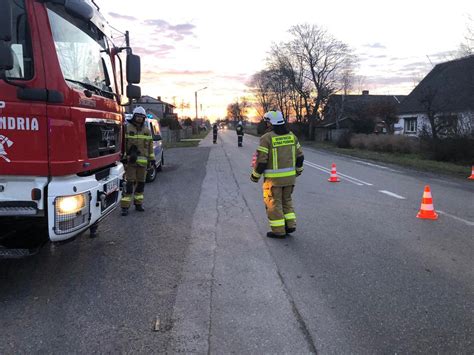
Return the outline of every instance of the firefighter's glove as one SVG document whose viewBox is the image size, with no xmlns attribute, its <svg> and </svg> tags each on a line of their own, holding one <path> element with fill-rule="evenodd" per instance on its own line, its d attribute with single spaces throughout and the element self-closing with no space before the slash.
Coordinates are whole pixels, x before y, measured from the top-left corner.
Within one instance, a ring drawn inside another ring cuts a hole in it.
<svg viewBox="0 0 474 355">
<path fill-rule="evenodd" d="M 304 169 L 303 167 L 299 168 L 296 168 L 296 176 L 300 176 L 302 173 Z"/>
<path fill-rule="evenodd" d="M 253 182 L 258 183 L 259 179 L 261 176 L 261 174 L 256 173 L 258 172 L 253 171 L 250 177 L 250 180 Z"/>
</svg>

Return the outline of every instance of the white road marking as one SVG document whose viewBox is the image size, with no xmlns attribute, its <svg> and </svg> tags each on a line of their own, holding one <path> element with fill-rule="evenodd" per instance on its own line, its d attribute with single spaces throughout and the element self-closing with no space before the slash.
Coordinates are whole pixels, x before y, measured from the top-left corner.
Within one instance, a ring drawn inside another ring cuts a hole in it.
<svg viewBox="0 0 474 355">
<path fill-rule="evenodd" d="M 350 176 L 344 174 L 338 173 L 338 175 L 341 179 L 346 180 L 356 185 L 361 186 L 365 185 L 370 186 L 372 186 L 372 184 L 363 181 Z M 311 167 L 327 173 L 331 175 L 331 170 L 322 166 L 313 163 L 305 160 L 304 164 Z"/>
<path fill-rule="evenodd" d="M 436 210 L 437 213 L 447 216 L 456 220 L 464 223 L 468 225 L 469 226 L 474 226 L 474 222 L 468 221 L 459 217 L 455 216 L 439 210 Z"/>
<path fill-rule="evenodd" d="M 395 172 L 399 172 L 399 171 L 388 167 L 372 163 L 359 160 L 351 159 L 355 162 L 363 164 L 374 167 L 382 169 L 389 170 Z"/>
<path fill-rule="evenodd" d="M 402 196 L 396 194 L 386 190 L 379 190 L 379 192 L 383 193 L 390 196 L 394 197 L 398 199 L 405 200 L 406 198 Z"/>
</svg>

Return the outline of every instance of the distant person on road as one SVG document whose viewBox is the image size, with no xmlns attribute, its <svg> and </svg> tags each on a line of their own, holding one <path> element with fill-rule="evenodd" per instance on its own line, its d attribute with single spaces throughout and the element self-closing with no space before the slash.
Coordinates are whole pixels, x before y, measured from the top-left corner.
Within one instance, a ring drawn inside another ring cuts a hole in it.
<svg viewBox="0 0 474 355">
<path fill-rule="evenodd" d="M 280 111 L 269 111 L 264 115 L 264 119 L 268 127 L 273 129 L 265 134 L 260 138 L 260 143 L 257 149 L 257 154 L 256 165 L 250 177 L 250 180 L 257 183 L 262 175 L 264 176 L 263 191 L 263 196 L 270 227 L 271 231 L 267 233 L 267 237 L 272 238 L 282 238 L 296 230 L 296 216 L 293 208 L 292 195 L 297 176 L 301 175 L 303 171 L 303 166 L 304 158 L 303 151 L 296 136 L 288 129 L 282 114 Z"/>
<path fill-rule="evenodd" d="M 213 126 L 213 144 L 216 144 L 217 142 L 218 127 L 217 123 L 214 123 Z"/>
<path fill-rule="evenodd" d="M 122 210 L 121 212 L 122 216 L 127 216 L 129 208 L 131 204 L 133 192 L 135 209 L 140 212 L 144 212 L 143 204 L 144 198 L 144 192 L 147 170 L 148 166 L 154 166 L 155 160 L 152 135 L 150 130 L 145 122 L 147 114 L 143 107 L 136 107 L 133 112 L 133 116 L 125 128 L 125 152 L 122 160 L 126 167 L 126 184 L 121 203 Z"/>
<path fill-rule="evenodd" d="M 242 121 L 239 121 L 236 127 L 236 131 L 238 138 L 238 147 L 242 147 L 242 143 L 244 134 L 244 130 L 243 128 Z"/>
</svg>

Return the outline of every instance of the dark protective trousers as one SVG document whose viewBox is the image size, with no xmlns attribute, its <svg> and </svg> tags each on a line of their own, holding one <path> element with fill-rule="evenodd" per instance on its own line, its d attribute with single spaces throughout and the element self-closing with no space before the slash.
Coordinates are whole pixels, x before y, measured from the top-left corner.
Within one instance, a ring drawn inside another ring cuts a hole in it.
<svg viewBox="0 0 474 355">
<path fill-rule="evenodd" d="M 241 147 L 242 145 L 243 137 L 242 135 L 238 135 L 238 146 Z"/>
<path fill-rule="evenodd" d="M 133 197 L 133 201 L 135 205 L 139 205 L 143 204 L 144 196 L 144 191 L 147 171 L 146 167 L 136 164 L 128 164 L 126 168 L 126 182 L 125 189 L 122 195 L 121 204 L 121 208 L 129 208 Z"/>
<path fill-rule="evenodd" d="M 213 133 L 213 143 L 216 144 L 217 140 L 217 133 Z"/>
<path fill-rule="evenodd" d="M 273 233 L 280 235 L 286 234 L 285 226 L 288 228 L 296 228 L 296 216 L 293 208 L 292 195 L 294 189 L 294 185 L 286 186 L 274 186 L 272 180 L 268 179 L 263 182 L 263 196 L 270 227 Z"/>
</svg>

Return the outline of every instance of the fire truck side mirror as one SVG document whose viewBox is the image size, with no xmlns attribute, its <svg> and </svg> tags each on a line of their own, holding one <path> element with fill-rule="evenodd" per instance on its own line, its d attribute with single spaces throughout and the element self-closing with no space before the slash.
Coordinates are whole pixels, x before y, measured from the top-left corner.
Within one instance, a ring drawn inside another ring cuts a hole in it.
<svg viewBox="0 0 474 355">
<path fill-rule="evenodd" d="M 136 55 L 130 54 L 128 54 L 127 57 L 126 70 L 126 74 L 127 82 L 130 84 L 138 84 L 140 83 L 141 75 L 141 64 L 140 57 Z M 127 88 L 127 93 L 128 91 L 128 86 Z"/>
<path fill-rule="evenodd" d="M 128 85 L 127 86 L 126 93 L 129 100 L 136 99 L 138 99 L 137 100 L 141 98 L 141 89 L 140 87 L 135 85 L 130 84 Z"/>
</svg>

